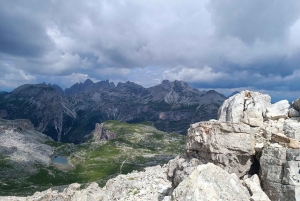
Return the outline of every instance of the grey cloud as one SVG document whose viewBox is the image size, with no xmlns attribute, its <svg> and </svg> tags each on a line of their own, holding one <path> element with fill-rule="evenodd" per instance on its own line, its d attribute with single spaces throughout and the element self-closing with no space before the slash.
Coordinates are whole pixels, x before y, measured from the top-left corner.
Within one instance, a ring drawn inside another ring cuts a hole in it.
<svg viewBox="0 0 300 201">
<path fill-rule="evenodd" d="M 282 91 L 283 93 L 286 91 L 299 91 L 300 89 L 298 84 L 300 77 L 300 71 L 296 71 L 291 75 L 287 77 L 275 76 L 263 76 L 257 73 L 252 73 L 248 71 L 249 72 L 245 71 L 241 72 L 234 72 L 225 75 L 214 82 L 190 82 L 191 85 L 197 88 L 222 88 L 226 89 L 237 88 L 242 88 L 256 90 Z M 204 75 L 198 75 L 201 76 L 206 76 Z"/>
<path fill-rule="evenodd" d="M 289 0 L 285 1 L 277 0 L 266 0 L 262 1 L 258 0 L 243 0 L 245 1 L 235 0 L 224 1 L 218 0 L 212 0 L 208 6 L 212 14 L 212 20 L 215 25 L 216 33 L 223 37 L 229 36 L 230 37 L 236 37 L 247 43 L 253 43 L 257 39 L 264 41 L 283 40 L 285 39 L 289 31 L 290 26 L 294 24 L 299 17 L 300 13 L 300 2 L 296 0 Z"/>
<path fill-rule="evenodd" d="M 47 36 L 45 28 L 41 22 L 38 15 L 35 14 L 35 10 L 31 9 L 27 5 L 17 4 L 21 1 L 15 4 L 7 1 L 1 1 L 0 6 L 0 52 L 11 55 L 26 57 L 39 57 L 46 53 L 51 47 L 52 43 L 49 37 Z"/>
<path fill-rule="evenodd" d="M 6 68 L 11 67 L 27 75 L 32 75 L 39 82 L 48 81 L 59 83 L 62 77 L 69 79 L 71 75 L 76 75 L 74 80 L 89 78 L 124 81 L 131 79 L 147 86 L 151 83 L 156 83 L 163 78 L 163 71 L 183 68 L 200 70 L 207 66 L 212 69 L 209 74 L 194 75 L 190 72 L 185 75 L 186 82 L 198 76 L 212 76 L 208 78 L 191 84 L 201 88 L 229 88 L 252 87 L 257 89 L 280 90 L 284 87 L 290 90 L 298 90 L 295 83 L 298 78 L 297 69 L 300 62 L 299 55 L 300 49 L 289 40 L 289 32 L 291 27 L 299 18 L 300 10 L 298 1 L 286 0 L 288 1 L 270 0 L 263 1 L 253 0 L 240 1 L 236 0 L 223 1 L 211 0 L 202 1 L 190 0 L 186 1 L 158 0 L 148 1 L 144 0 L 138 1 L 134 0 L 118 1 L 105 0 L 43 1 L 32 0 L 24 1 L 11 1 L 5 0 L 0 2 L 0 64 L 7 64 Z"/>
</svg>

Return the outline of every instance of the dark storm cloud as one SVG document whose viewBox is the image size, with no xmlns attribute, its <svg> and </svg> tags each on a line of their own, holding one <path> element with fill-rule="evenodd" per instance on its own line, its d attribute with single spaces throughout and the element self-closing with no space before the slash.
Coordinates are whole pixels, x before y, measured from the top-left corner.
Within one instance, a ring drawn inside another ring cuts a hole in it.
<svg viewBox="0 0 300 201">
<path fill-rule="evenodd" d="M 7 1 L 1 1 L 0 6 L 0 52 L 7 54 L 18 56 L 31 57 L 38 57 L 46 53 L 49 49 L 51 45 L 51 41 L 47 34 L 44 25 L 39 21 L 43 19 L 38 19 L 39 15 L 36 15 L 35 10 L 27 7 L 27 5 L 14 5 L 21 2 L 19 1 L 10 1 L 10 3 Z"/>
<path fill-rule="evenodd" d="M 109 0 L 65 1 L 48 0 L 44 1 L 33 0 L 23 1 L 14 1 L 2 0 L 0 4 L 0 70 L 0 86 L 14 87 L 20 83 L 41 82 L 62 83 L 64 87 L 68 87 L 75 82 L 90 78 L 95 80 L 108 79 L 116 81 L 124 81 L 132 79 L 142 85 L 149 86 L 164 79 L 189 81 L 193 86 L 209 89 L 249 88 L 267 90 L 278 90 L 284 92 L 288 90 L 298 91 L 297 82 L 300 77 L 299 67 L 300 59 L 299 53 L 300 49 L 300 2 L 296 0 L 288 0 L 284 1 L 272 0 L 261 1 L 257 0 L 230 0 L 226 1 L 216 0 L 197 1 L 193 0 L 182 1 L 178 0 L 155 0 L 151 1 L 139 0 L 113 1 Z"/>
<path fill-rule="evenodd" d="M 236 0 L 221 1 L 219 0 L 211 0 L 209 6 L 212 13 L 212 20 L 215 25 L 216 33 L 220 36 L 225 37 L 227 36 L 236 37 L 247 43 L 252 43 L 256 40 L 259 40 L 271 42 L 274 40 L 284 40 L 288 35 L 289 29 L 296 21 L 299 17 L 300 13 L 299 11 L 300 5 L 300 1 L 290 0 L 283 1 L 279 0 L 242 0 L 244 1 Z"/>
</svg>

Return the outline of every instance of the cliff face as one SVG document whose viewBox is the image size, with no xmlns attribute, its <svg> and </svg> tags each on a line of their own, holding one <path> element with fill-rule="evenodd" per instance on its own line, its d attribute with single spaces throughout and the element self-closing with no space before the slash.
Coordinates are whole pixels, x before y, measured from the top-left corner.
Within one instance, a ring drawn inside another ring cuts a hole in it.
<svg viewBox="0 0 300 201">
<path fill-rule="evenodd" d="M 0 95 L 0 117 L 8 119 L 26 118 L 32 121 L 36 129 L 50 136 L 57 141 L 81 143 L 85 138 L 83 137 L 87 135 L 94 129 L 95 124 L 103 122 L 107 120 L 114 120 L 131 123 L 137 123 L 145 121 L 150 121 L 154 122 L 155 127 L 163 131 L 185 134 L 188 127 L 192 123 L 217 117 L 217 111 L 219 107 L 225 99 L 223 95 L 213 91 L 199 91 L 188 86 L 185 82 L 179 81 L 170 82 L 166 80 L 160 84 L 149 88 L 145 88 L 132 82 L 120 83 L 116 86 L 108 81 L 103 81 L 96 83 L 88 80 L 83 83 L 76 84 L 62 92 L 60 88 L 56 85 L 24 85 L 17 88 L 11 93 Z"/>
<path fill-rule="evenodd" d="M 58 91 L 52 87 L 44 84 L 38 85 L 24 85 L 17 88 L 12 92 L 0 98 L 0 110 L 3 118 L 10 119 L 29 119 L 37 130 L 51 137 L 55 140 L 61 140 L 62 136 L 69 127 L 65 127 L 65 123 L 68 119 L 72 119 L 76 118 L 76 113 L 72 109 L 68 101 L 64 99 Z"/>
<path fill-rule="evenodd" d="M 204 164 L 211 162 L 225 170 L 238 176 L 249 190 L 252 200 L 268 200 L 266 194 L 272 200 L 300 200 L 299 193 L 299 174 L 298 157 L 300 156 L 299 117 L 298 99 L 291 105 L 285 100 L 272 104 L 268 95 L 250 91 L 243 91 L 226 100 L 219 110 L 219 120 L 201 122 L 191 125 L 187 135 L 186 148 L 186 155 L 170 161 L 169 176 L 173 183 L 174 187 L 179 186 L 188 176 L 195 169 L 195 165 Z M 250 187 L 248 177 L 253 174 L 259 176 L 260 182 L 255 182 L 262 185 L 262 189 L 266 195 L 260 194 L 259 196 L 255 193 L 261 186 Z"/>
</svg>

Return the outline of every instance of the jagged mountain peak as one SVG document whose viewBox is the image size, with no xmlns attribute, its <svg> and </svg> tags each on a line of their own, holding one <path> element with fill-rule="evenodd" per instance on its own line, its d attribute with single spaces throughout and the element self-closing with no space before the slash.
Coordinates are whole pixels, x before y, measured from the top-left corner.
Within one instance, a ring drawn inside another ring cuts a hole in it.
<svg viewBox="0 0 300 201">
<path fill-rule="evenodd" d="M 94 84 L 94 83 L 91 79 L 87 79 L 83 84 L 87 85 L 88 84 Z"/>
<path fill-rule="evenodd" d="M 115 87 L 114 83 L 113 82 L 109 82 L 109 80 L 101 81 L 94 83 L 92 80 L 88 79 L 83 83 L 81 82 L 73 85 L 69 88 L 66 88 L 65 90 L 65 94 L 66 96 L 70 96 L 81 93 L 84 93 L 96 91 L 105 88 L 110 88 Z"/>
<path fill-rule="evenodd" d="M 118 81 L 117 87 L 130 86 L 142 86 L 130 81 L 126 81 L 125 83 L 119 82 Z"/>
<path fill-rule="evenodd" d="M 116 88 L 121 90 L 122 91 L 128 92 L 129 94 L 133 95 L 137 95 L 145 91 L 146 89 L 142 86 L 133 82 L 128 81 L 124 83 L 119 82 L 116 87 Z"/>
<path fill-rule="evenodd" d="M 226 99 L 226 96 L 214 90 L 209 90 L 207 91 L 203 91 L 203 96 L 219 96 L 223 98 L 224 99 Z"/>
<path fill-rule="evenodd" d="M 155 85 L 158 86 L 162 86 L 167 89 L 171 90 L 173 88 L 182 88 L 180 89 L 188 88 L 189 86 L 186 82 L 179 80 L 170 81 L 168 80 L 163 80 L 161 84 Z"/>
<path fill-rule="evenodd" d="M 200 97 L 203 93 L 197 89 L 191 88 L 186 82 L 177 80 L 173 81 L 165 80 L 161 82 L 163 83 L 157 85 L 153 87 L 148 88 L 152 97 L 153 102 L 154 101 L 162 101 L 168 104 L 197 104 Z"/>
<path fill-rule="evenodd" d="M 50 84 L 50 83 L 47 85 L 55 89 L 59 94 L 63 96 L 64 95 L 64 91 L 63 90 L 60 86 L 55 84 Z"/>
</svg>

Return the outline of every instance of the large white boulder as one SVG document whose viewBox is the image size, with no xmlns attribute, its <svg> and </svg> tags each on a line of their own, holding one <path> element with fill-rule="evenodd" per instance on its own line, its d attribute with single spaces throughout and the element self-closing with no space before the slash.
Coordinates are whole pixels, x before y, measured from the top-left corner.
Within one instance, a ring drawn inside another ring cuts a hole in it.
<svg viewBox="0 0 300 201">
<path fill-rule="evenodd" d="M 109 180 L 103 189 L 105 191 L 105 195 L 103 201 L 119 200 L 120 201 L 154 201 L 161 200 L 168 195 L 171 188 L 172 184 L 167 178 L 166 169 L 159 166 L 155 166 L 153 167 L 149 167 L 145 168 L 145 171 L 138 172 L 134 172 L 126 175 L 119 175 L 115 178 Z"/>
<path fill-rule="evenodd" d="M 238 123 L 243 122 L 252 126 L 262 126 L 263 122 L 263 114 L 265 111 L 265 109 L 271 105 L 271 99 L 269 95 L 251 91 L 243 91 L 235 95 L 224 101 L 223 105 L 219 108 L 218 117 L 219 121 L 224 122 L 229 122 Z"/>
<path fill-rule="evenodd" d="M 265 116 L 267 119 L 276 120 L 282 118 L 286 119 L 287 117 L 288 119 L 289 108 L 290 110 L 290 105 L 288 101 L 286 100 L 282 100 L 278 102 L 277 102 L 266 108 L 266 112 Z"/>
<path fill-rule="evenodd" d="M 252 176 L 247 175 L 247 177 L 243 179 L 243 184 L 249 191 L 251 195 L 251 201 L 270 201 L 269 197 L 264 193 L 262 189 L 260 184 L 260 180 L 257 174 L 255 174 Z"/>
<path fill-rule="evenodd" d="M 284 129 L 284 134 L 289 137 L 292 138 L 296 139 L 296 140 L 300 141 L 300 123 L 296 120 L 288 119 L 284 122 L 283 131 Z"/>
<path fill-rule="evenodd" d="M 221 167 L 226 170 L 230 173 L 236 173 L 240 177 L 245 175 L 249 170 L 252 163 L 252 159 L 255 154 L 255 139 L 254 134 L 256 130 L 255 128 L 252 128 L 248 125 L 241 123 L 233 123 L 229 122 L 221 123 L 217 121 L 215 122 L 210 121 L 208 122 L 201 122 L 194 124 L 189 128 L 186 143 L 186 153 L 191 156 L 196 157 L 204 163 L 211 162 Z"/>
<path fill-rule="evenodd" d="M 250 200 L 250 195 L 248 191 L 242 184 L 238 177 L 234 174 L 230 174 L 226 171 L 219 167 L 211 163 L 209 163 L 204 165 L 200 165 L 193 171 L 191 175 L 178 185 L 178 187 L 173 191 L 172 196 L 172 201 L 197 201 L 226 200 L 237 201 L 246 200 Z"/>
</svg>

